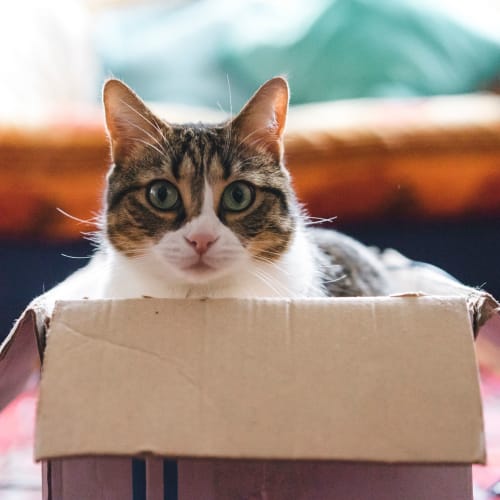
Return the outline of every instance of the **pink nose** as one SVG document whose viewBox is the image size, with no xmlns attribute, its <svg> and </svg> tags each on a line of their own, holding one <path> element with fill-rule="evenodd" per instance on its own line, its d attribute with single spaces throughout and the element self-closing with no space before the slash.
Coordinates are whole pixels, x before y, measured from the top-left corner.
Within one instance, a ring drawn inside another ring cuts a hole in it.
<svg viewBox="0 0 500 500">
<path fill-rule="evenodd" d="M 188 237 L 185 237 L 185 239 L 189 245 L 193 247 L 196 252 L 201 255 L 207 252 L 211 245 L 212 245 L 216 242 L 218 238 L 212 234 L 208 233 L 196 233 Z"/>
</svg>

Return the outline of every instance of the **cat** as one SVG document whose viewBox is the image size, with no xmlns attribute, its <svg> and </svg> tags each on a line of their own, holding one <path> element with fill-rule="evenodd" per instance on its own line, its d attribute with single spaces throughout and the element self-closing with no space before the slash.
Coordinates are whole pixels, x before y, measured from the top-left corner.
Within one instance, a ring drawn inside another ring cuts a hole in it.
<svg viewBox="0 0 500 500">
<path fill-rule="evenodd" d="M 113 163 L 108 173 L 98 249 L 88 264 L 42 297 L 50 307 L 56 299 L 157 297 L 170 298 L 205 297 L 287 297 L 364 296 L 385 295 L 388 289 L 387 273 L 374 252 L 348 236 L 332 230 L 308 227 L 308 219 L 294 192 L 290 175 L 285 166 L 283 140 L 289 101 L 289 88 L 285 78 L 276 77 L 263 84 L 237 116 L 219 125 L 194 124 L 176 125 L 159 119 L 133 91 L 119 80 L 111 79 L 104 84 L 103 101 Z"/>
</svg>

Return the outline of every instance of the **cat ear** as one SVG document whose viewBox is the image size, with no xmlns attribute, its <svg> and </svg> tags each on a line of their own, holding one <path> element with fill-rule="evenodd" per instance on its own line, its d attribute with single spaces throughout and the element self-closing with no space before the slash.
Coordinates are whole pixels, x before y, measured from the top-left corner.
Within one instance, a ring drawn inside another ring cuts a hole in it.
<svg viewBox="0 0 500 500">
<path fill-rule="evenodd" d="M 113 161 L 119 163 L 132 154 L 148 146 L 157 150 L 162 149 L 161 144 L 162 135 L 160 122 L 147 107 L 144 103 L 127 85 L 116 79 L 110 79 L 105 84 L 103 90 L 103 97 L 106 125 L 111 142 Z"/>
<path fill-rule="evenodd" d="M 281 77 L 276 77 L 264 83 L 244 107 L 237 117 L 232 121 L 232 127 L 236 130 L 241 141 L 250 145 L 262 146 L 274 155 L 280 162 L 283 152 L 283 134 L 285 128 L 289 97 L 289 88 L 286 80 Z"/>
</svg>

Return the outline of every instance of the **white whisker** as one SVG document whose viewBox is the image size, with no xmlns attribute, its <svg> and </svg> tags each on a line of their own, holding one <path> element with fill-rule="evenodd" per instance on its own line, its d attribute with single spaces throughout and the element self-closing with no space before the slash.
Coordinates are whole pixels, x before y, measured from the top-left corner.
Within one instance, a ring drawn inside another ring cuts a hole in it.
<svg viewBox="0 0 500 500">
<path fill-rule="evenodd" d="M 92 257 L 92 255 L 88 256 L 74 256 L 62 253 L 60 255 L 63 257 L 71 259 L 91 259 Z"/>
<path fill-rule="evenodd" d="M 226 143 L 224 149 L 224 157 L 227 158 L 231 145 L 232 137 L 232 122 L 233 118 L 232 97 L 231 88 L 230 84 L 229 75 L 227 73 L 226 75 L 228 87 L 229 104 L 230 112 L 230 116 L 228 130 Z"/>
<path fill-rule="evenodd" d="M 259 274 L 263 281 L 265 280 L 266 282 L 278 295 L 293 296 L 295 295 L 293 291 L 274 277 L 270 275 L 261 269 L 255 270 L 254 271 Z M 276 287 L 281 288 L 281 292 Z"/>
<path fill-rule="evenodd" d="M 230 109 L 230 117 L 232 120 L 233 115 L 232 96 L 231 87 L 230 83 L 229 74 L 226 74 L 226 76 L 228 88 L 229 105 Z"/>
<path fill-rule="evenodd" d="M 252 270 L 251 273 L 259 279 L 275 293 L 278 295 L 281 295 L 279 291 L 272 284 L 268 279 L 268 278 L 256 270 Z"/>
<path fill-rule="evenodd" d="M 324 280 L 323 283 L 325 284 L 329 284 L 338 282 L 348 277 L 347 276 L 346 274 L 343 275 L 335 279 L 329 280 Z"/>
<path fill-rule="evenodd" d="M 243 145 L 249 146 L 251 147 L 263 140 L 263 138 L 261 137 L 249 143 L 248 140 L 251 137 L 255 134 L 260 133 L 267 130 L 266 127 L 262 127 L 255 129 L 246 136 L 240 141 L 236 147 L 239 151 L 239 148 Z"/>
<path fill-rule="evenodd" d="M 132 106 L 123 100 L 119 100 L 127 107 L 134 112 L 141 118 L 154 128 L 159 134 L 161 138 L 169 148 L 172 155 L 173 151 L 170 144 L 166 139 L 163 131 L 160 127 L 159 124 L 150 120 Z M 144 129 L 137 127 L 141 130 L 150 136 L 154 140 L 162 147 L 162 145 L 158 138 L 156 138 L 151 134 Z M 129 122 L 130 125 L 134 123 Z"/>
<path fill-rule="evenodd" d="M 339 217 L 335 216 L 331 217 L 328 218 L 312 217 L 308 216 L 304 225 L 309 226 L 327 223 L 335 221 Z"/>
<path fill-rule="evenodd" d="M 81 219 L 68 213 L 62 209 L 56 206 L 56 210 L 63 215 L 69 218 L 70 219 L 80 223 L 91 225 L 97 225 L 98 223 L 97 221 L 90 219 L 87 220 Z"/>
<path fill-rule="evenodd" d="M 161 152 L 160 153 L 163 157 L 168 158 L 167 152 L 164 150 L 163 145 L 155 136 L 146 130 L 135 123 L 128 120 L 123 120 L 126 122 L 131 126 L 139 130 L 145 134 L 149 137 L 161 148 Z M 137 138 L 133 139 L 141 141 L 141 139 Z"/>
<path fill-rule="evenodd" d="M 161 156 L 165 156 L 166 154 L 165 152 L 158 149 L 157 147 L 150 143 L 144 140 L 138 138 L 134 139 L 152 148 L 158 152 Z"/>
<path fill-rule="evenodd" d="M 275 262 L 271 260 L 261 256 L 259 256 L 255 258 L 257 260 L 271 266 L 276 268 L 277 269 L 282 273 L 288 276 L 291 276 L 291 273 L 287 271 L 282 267 L 280 266 Z"/>
</svg>

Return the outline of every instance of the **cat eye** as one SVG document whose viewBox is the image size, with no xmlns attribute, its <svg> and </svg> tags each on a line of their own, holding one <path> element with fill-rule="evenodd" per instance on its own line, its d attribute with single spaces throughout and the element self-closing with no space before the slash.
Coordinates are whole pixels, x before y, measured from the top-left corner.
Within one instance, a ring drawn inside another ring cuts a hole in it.
<svg viewBox="0 0 500 500">
<path fill-rule="evenodd" d="M 147 187 L 147 199 L 152 206 L 160 210 L 166 211 L 175 209 L 178 205 L 180 201 L 180 197 L 178 189 L 168 181 L 160 180 L 154 182 Z"/>
<path fill-rule="evenodd" d="M 245 182 L 237 181 L 226 187 L 222 196 L 222 205 L 226 210 L 236 212 L 242 211 L 249 207 L 254 202 L 255 196 L 255 192 L 253 186 Z"/>
</svg>

